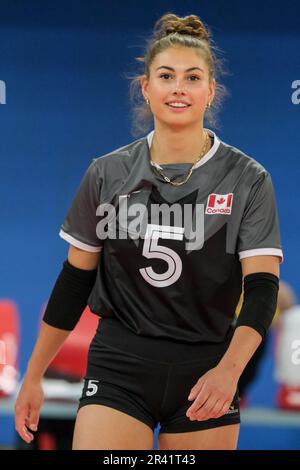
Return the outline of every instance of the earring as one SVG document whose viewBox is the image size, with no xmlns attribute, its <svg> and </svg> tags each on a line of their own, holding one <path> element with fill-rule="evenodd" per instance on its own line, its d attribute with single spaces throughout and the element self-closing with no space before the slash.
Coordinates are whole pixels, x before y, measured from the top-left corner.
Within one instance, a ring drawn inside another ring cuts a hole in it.
<svg viewBox="0 0 300 470">
<path fill-rule="evenodd" d="M 211 103 L 208 103 L 206 107 L 206 109 L 209 109 L 211 107 Z"/>
<path fill-rule="evenodd" d="M 147 104 L 148 106 L 149 104 L 149 99 L 147 97 L 145 100 Z"/>
</svg>

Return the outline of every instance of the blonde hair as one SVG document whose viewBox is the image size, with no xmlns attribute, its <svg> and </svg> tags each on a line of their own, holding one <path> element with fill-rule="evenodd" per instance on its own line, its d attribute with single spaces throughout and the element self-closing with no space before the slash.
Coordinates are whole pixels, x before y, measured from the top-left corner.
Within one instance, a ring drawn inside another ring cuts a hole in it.
<svg viewBox="0 0 300 470">
<path fill-rule="evenodd" d="M 224 66 L 224 60 L 217 56 L 217 51 L 221 51 L 213 43 L 209 29 L 198 16 L 194 15 L 179 17 L 173 13 L 166 13 L 156 21 L 153 31 L 153 35 L 147 40 L 144 55 L 135 59 L 144 65 L 143 73 L 125 77 L 131 79 L 130 88 L 130 100 L 132 104 L 131 116 L 132 120 L 131 134 L 136 138 L 146 134 L 149 131 L 153 116 L 149 106 L 145 102 L 141 90 L 140 78 L 145 75 L 149 79 L 150 75 L 150 67 L 156 55 L 171 47 L 185 47 L 194 48 L 205 61 L 208 67 L 210 82 L 213 78 L 216 82 L 215 96 L 210 108 L 206 109 L 204 119 L 211 127 L 218 128 L 217 114 L 225 97 L 229 94 L 225 86 L 216 81 L 218 77 L 227 73 Z"/>
</svg>

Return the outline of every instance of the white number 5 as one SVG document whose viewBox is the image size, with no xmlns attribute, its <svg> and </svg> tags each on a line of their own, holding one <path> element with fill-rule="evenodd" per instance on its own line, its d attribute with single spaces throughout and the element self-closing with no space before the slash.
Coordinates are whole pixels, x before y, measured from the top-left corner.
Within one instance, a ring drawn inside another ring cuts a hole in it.
<svg viewBox="0 0 300 470">
<path fill-rule="evenodd" d="M 166 271 L 160 274 L 154 271 L 151 266 L 139 269 L 142 276 L 148 283 L 156 287 L 166 287 L 176 282 L 180 277 L 182 270 L 182 261 L 178 254 L 173 250 L 165 246 L 159 245 L 158 242 L 159 238 L 183 240 L 183 236 L 184 228 L 182 227 L 163 226 L 152 224 L 148 224 L 143 247 L 143 256 L 149 259 L 157 258 L 166 261 L 168 267 Z"/>
<path fill-rule="evenodd" d="M 91 396 L 97 393 L 98 389 L 98 387 L 97 383 L 99 383 L 99 381 L 97 380 L 89 380 L 88 383 L 86 394 L 87 396 Z"/>
</svg>

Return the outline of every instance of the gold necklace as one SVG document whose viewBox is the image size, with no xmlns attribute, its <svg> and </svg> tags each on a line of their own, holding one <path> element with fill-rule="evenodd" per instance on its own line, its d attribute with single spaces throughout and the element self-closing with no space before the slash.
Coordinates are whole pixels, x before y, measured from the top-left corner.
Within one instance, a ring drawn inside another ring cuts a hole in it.
<svg viewBox="0 0 300 470">
<path fill-rule="evenodd" d="M 172 181 L 167 177 L 159 167 L 157 167 L 155 163 L 151 160 L 153 166 L 159 174 L 163 177 L 166 182 L 170 184 L 175 186 L 179 186 L 186 183 L 189 179 L 193 172 L 196 165 L 201 159 L 205 154 L 209 146 L 209 135 L 207 131 L 205 131 L 206 137 L 205 135 L 205 140 L 202 151 L 200 155 L 194 163 L 193 165 L 188 172 L 186 177 L 181 181 L 178 182 Z"/>
</svg>

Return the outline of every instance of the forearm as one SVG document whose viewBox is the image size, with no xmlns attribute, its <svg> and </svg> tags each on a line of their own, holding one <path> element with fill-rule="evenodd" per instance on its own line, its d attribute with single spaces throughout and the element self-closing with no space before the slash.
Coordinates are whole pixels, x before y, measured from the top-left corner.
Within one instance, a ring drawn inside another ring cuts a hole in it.
<svg viewBox="0 0 300 470">
<path fill-rule="evenodd" d="M 254 329 L 250 327 L 246 326 L 238 326 L 235 331 L 229 346 L 226 352 L 222 358 L 218 365 L 227 369 L 235 375 L 239 377 L 255 352 L 262 340 L 261 335 Z"/>
<path fill-rule="evenodd" d="M 32 379 L 40 379 L 66 339 L 75 327 L 81 316 L 87 304 L 88 298 L 95 281 L 97 269 L 88 270 L 76 267 L 67 260 L 63 263 L 63 267 L 57 279 L 46 308 L 38 337 L 28 365 L 26 376 Z M 88 263 L 84 263 L 84 255 L 80 263 L 86 267 Z"/>
<path fill-rule="evenodd" d="M 46 370 L 71 332 L 66 330 L 59 329 L 42 322 L 41 328 L 33 351 L 27 367 L 26 377 L 32 379 L 40 380 L 43 376 Z"/>
<path fill-rule="evenodd" d="M 228 369 L 235 375 L 239 377 L 256 350 L 265 336 L 274 316 L 276 310 L 279 281 L 278 277 L 274 274 L 267 272 L 256 272 L 248 274 L 244 278 L 244 300 L 241 311 L 237 320 L 234 334 L 229 347 L 219 364 Z"/>
</svg>

